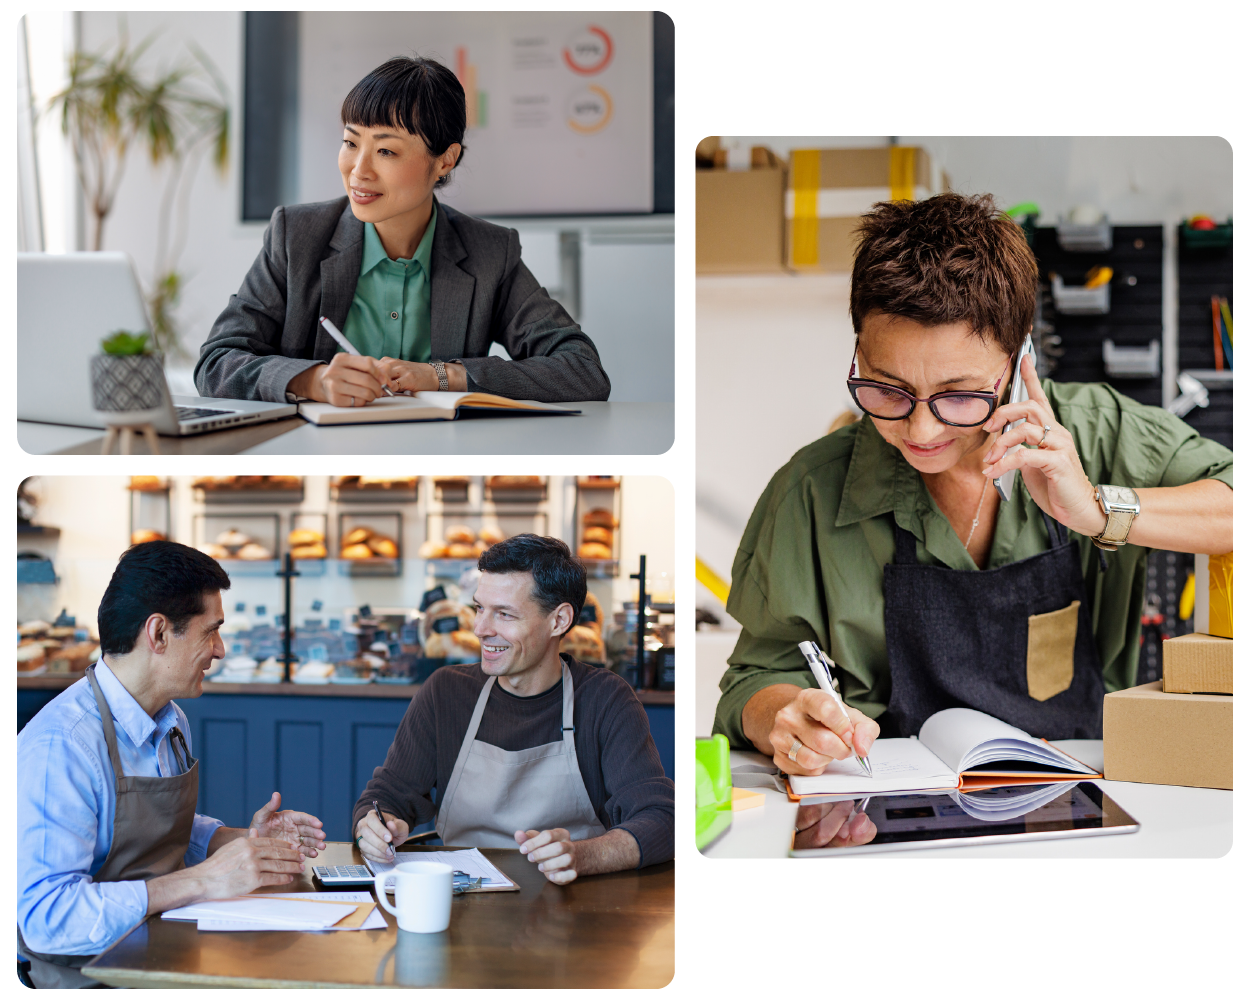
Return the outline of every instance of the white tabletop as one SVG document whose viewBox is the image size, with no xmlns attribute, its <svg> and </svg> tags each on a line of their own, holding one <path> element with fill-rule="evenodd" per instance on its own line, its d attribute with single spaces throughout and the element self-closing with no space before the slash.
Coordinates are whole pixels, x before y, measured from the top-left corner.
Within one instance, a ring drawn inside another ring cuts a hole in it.
<svg viewBox="0 0 1250 1000">
<path fill-rule="evenodd" d="M 1099 780 L 1094 782 L 1141 825 L 1137 833 L 1017 843 L 891 852 L 858 856 L 862 858 L 952 857 L 1081 858 L 1127 857 L 1221 857 L 1232 846 L 1233 792 L 1226 790 Z M 787 857 L 798 806 L 780 792 L 766 788 L 755 788 L 766 796 L 764 806 L 735 812 L 731 829 L 702 853 L 711 858 L 757 857 Z M 1054 742 L 1058 747 L 1101 771 L 1102 741 L 1070 740 Z"/>
<path fill-rule="evenodd" d="M 670 448 L 674 439 L 674 404 L 657 402 L 583 402 L 574 405 L 583 413 L 571 416 L 469 416 L 453 421 L 412 422 L 318 427 L 298 418 L 185 437 L 161 437 L 163 454 L 316 454 L 339 455 L 386 454 L 555 454 L 582 455 L 661 454 Z M 97 430 L 18 421 L 18 440 L 23 449 L 30 454 L 99 454 L 103 433 Z M 142 438 L 134 443 L 134 454 L 147 454 Z"/>
</svg>

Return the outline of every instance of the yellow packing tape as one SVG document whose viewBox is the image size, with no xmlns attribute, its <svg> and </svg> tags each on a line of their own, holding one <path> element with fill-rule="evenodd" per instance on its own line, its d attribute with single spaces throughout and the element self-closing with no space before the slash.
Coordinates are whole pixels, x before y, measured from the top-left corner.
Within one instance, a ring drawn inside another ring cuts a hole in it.
<svg viewBox="0 0 1250 1000">
<path fill-rule="evenodd" d="M 792 150 L 792 179 L 794 194 L 794 213 L 792 223 L 792 265 L 797 266 L 815 266 L 819 264 L 819 223 L 817 214 L 818 194 L 820 186 L 820 150 Z"/>
<path fill-rule="evenodd" d="M 696 579 L 707 587 L 722 604 L 726 604 L 729 596 L 730 586 L 713 570 L 702 560 L 696 556 Z"/>
<path fill-rule="evenodd" d="M 1232 602 L 1233 598 L 1233 552 L 1221 555 L 1212 555 L 1208 557 L 1209 601 L 1209 619 L 1208 630 L 1211 635 L 1233 638 Z"/>
<path fill-rule="evenodd" d="M 891 201 L 913 200 L 915 195 L 915 147 L 892 146 L 890 150 L 890 161 L 889 165 L 891 196 Z"/>
</svg>

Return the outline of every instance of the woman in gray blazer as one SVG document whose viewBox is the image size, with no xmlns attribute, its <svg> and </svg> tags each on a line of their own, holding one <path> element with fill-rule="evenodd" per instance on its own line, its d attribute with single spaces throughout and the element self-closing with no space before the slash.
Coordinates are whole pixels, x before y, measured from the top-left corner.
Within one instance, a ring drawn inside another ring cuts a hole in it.
<svg viewBox="0 0 1250 1000">
<path fill-rule="evenodd" d="M 480 391 L 547 402 L 607 400 L 611 386 L 592 341 L 538 283 L 522 261 L 518 233 L 452 210 L 433 197 L 461 159 L 466 118 L 464 91 L 453 72 L 432 60 L 400 57 L 386 62 L 356 85 L 343 103 L 344 141 L 338 157 L 347 196 L 333 201 L 277 208 L 266 231 L 262 251 L 210 332 L 194 372 L 201 395 L 282 402 L 299 396 L 347 407 L 364 405 L 385 391 Z M 338 327 L 361 355 L 344 353 L 318 321 L 323 315 Z M 503 345 L 512 360 L 486 356 L 493 341 Z"/>
</svg>

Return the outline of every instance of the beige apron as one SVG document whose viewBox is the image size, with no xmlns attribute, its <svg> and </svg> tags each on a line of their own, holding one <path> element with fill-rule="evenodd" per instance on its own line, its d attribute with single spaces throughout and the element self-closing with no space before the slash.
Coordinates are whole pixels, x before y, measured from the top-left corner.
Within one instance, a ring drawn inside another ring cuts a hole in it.
<svg viewBox="0 0 1250 1000">
<path fill-rule="evenodd" d="M 562 660 L 563 709 L 562 740 L 519 751 L 507 751 L 475 739 L 496 677 L 489 678 L 478 699 L 445 793 L 441 797 L 436 829 L 445 845 L 487 848 L 517 848 L 514 831 L 565 828 L 573 840 L 590 839 L 606 832 L 595 813 L 578 766 L 574 737 L 574 692 L 570 668 Z"/>
<path fill-rule="evenodd" d="M 177 726 L 168 733 L 176 765 L 184 770 L 173 777 L 125 776 L 120 759 L 112 714 L 95 677 L 94 666 L 86 670 L 100 714 L 115 780 L 115 801 L 111 847 L 101 869 L 92 878 L 92 882 L 144 881 L 182 869 L 194 822 L 198 790 L 198 761 L 190 757 L 185 741 Z M 37 953 L 25 945 L 18 930 L 19 951 L 31 960 L 31 978 L 38 988 L 87 988 L 100 984 L 76 971 L 96 956 L 48 955 Z"/>
</svg>

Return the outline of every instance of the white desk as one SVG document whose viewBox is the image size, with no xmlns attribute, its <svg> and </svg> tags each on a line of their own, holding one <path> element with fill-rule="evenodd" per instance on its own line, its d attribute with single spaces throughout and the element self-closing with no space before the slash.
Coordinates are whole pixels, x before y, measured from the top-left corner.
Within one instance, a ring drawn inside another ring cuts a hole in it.
<svg viewBox="0 0 1250 1000">
<path fill-rule="evenodd" d="M 1061 840 L 890 852 L 857 856 L 877 859 L 950 857 L 1049 858 L 1171 857 L 1210 858 L 1223 856 L 1232 847 L 1233 791 L 1099 780 L 1095 782 L 1142 826 L 1137 833 Z M 708 858 L 787 858 L 797 807 L 782 793 L 766 788 L 756 789 L 765 794 L 765 805 L 734 813 L 731 829 L 703 852 Z M 1101 771 L 1102 741 L 1055 741 L 1055 745 Z"/>
<path fill-rule="evenodd" d="M 412 422 L 318 427 L 298 417 L 187 437 L 162 437 L 159 444 L 164 454 L 301 454 L 334 455 L 404 454 L 444 455 L 477 454 L 585 455 L 660 454 L 670 449 L 674 439 L 674 404 L 654 402 L 586 402 L 575 404 L 583 413 L 573 416 L 539 417 L 468 417 L 453 421 Z M 18 421 L 18 442 L 30 454 L 99 454 L 103 435 L 99 430 Z M 136 441 L 134 454 L 147 454 L 145 443 Z"/>
</svg>

